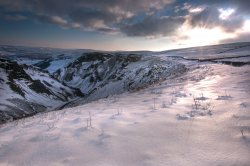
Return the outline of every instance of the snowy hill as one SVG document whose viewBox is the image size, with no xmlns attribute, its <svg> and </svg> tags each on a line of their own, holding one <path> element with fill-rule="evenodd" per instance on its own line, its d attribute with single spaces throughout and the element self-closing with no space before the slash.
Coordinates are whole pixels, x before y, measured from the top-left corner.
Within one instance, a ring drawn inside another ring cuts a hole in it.
<svg viewBox="0 0 250 166">
<path fill-rule="evenodd" d="M 0 46 L 0 58 L 9 60 L 14 61 L 15 61 L 19 64 L 23 64 L 32 65 L 39 67 L 39 68 L 49 72 L 50 73 L 52 73 L 59 69 L 80 56 L 85 52 L 91 52 L 94 50 L 78 49 L 73 49 L 75 50 L 67 49 L 46 48 L 34 47 L 13 46 L 8 46 L 4 45 L 6 46 Z"/>
<path fill-rule="evenodd" d="M 0 82 L 1 86 L 0 93 L 0 122 L 2 122 L 32 115 L 36 113 L 55 109 L 57 107 L 71 100 L 80 96 L 82 94 L 76 89 L 70 88 L 62 84 L 52 77 L 47 73 L 31 66 L 25 65 L 20 65 L 14 62 L 7 60 L 0 59 Z"/>
<path fill-rule="evenodd" d="M 156 53 L 160 55 L 177 56 L 182 57 L 188 59 L 201 59 L 199 60 L 205 59 L 224 58 L 237 57 L 249 55 L 250 46 L 250 42 L 243 42 L 245 43 L 240 43 L 222 44 L 218 45 L 202 46 L 198 47 L 186 48 L 181 49 L 169 50 Z"/>
<path fill-rule="evenodd" d="M 172 78 L 185 72 L 186 70 L 184 65 L 176 62 L 170 61 L 165 61 L 155 57 L 150 56 L 146 56 L 131 54 L 123 54 L 95 53 L 87 53 L 77 59 L 66 67 L 60 69 L 53 74 L 59 80 L 67 85 L 67 86 L 75 88 L 79 88 L 83 94 L 87 96 L 84 100 L 78 101 L 73 105 L 77 105 L 101 98 L 106 97 L 110 95 L 117 94 L 128 91 L 132 91 L 147 87 L 152 84 L 157 83 L 168 78 Z"/>
<path fill-rule="evenodd" d="M 0 114 L 1 122 L 9 122 L 0 125 L 0 166 L 11 165 L 15 166 L 30 165 L 89 165 L 93 166 L 108 165 L 124 166 L 131 165 L 153 166 L 157 165 L 164 166 L 182 165 L 187 166 L 234 165 L 248 166 L 250 162 L 250 118 L 249 114 L 250 106 L 250 58 L 250 43 L 236 43 L 230 44 L 182 49 L 159 52 L 82 52 L 78 50 L 66 50 L 30 48 L 5 46 L 0 53 Z M 41 56 L 47 52 L 51 52 L 45 58 Z M 38 51 L 39 56 L 32 56 Z M 58 111 L 44 112 L 57 109 Z M 25 116 L 35 115 L 29 118 Z M 34 64 L 32 66 L 23 64 Z"/>
<path fill-rule="evenodd" d="M 150 56 L 146 56 L 131 54 L 119 54 L 97 53 L 86 53 L 80 54 L 78 51 L 74 57 L 67 54 L 63 54 L 59 56 L 53 56 L 45 58 L 38 63 L 33 64 L 33 66 L 21 64 L 25 61 L 19 62 L 20 58 L 14 62 L 6 59 L 15 59 L 11 56 L 1 60 L 1 83 L 2 85 L 0 102 L 1 106 L 0 112 L 2 116 L 0 118 L 2 122 L 29 116 L 41 112 L 59 109 L 65 107 L 70 107 L 83 104 L 95 100 L 115 94 L 119 94 L 123 92 L 137 90 L 169 78 L 174 77 L 187 71 L 184 65 L 176 62 L 166 61 Z M 35 61 L 31 57 L 30 62 Z M 28 57 L 21 56 L 27 60 Z M 52 76 L 49 72 L 54 73 Z"/>
<path fill-rule="evenodd" d="M 224 166 L 248 166 L 250 162 L 249 154 L 250 134 L 248 130 L 250 125 L 249 116 L 250 104 L 249 97 L 250 69 L 248 65 L 240 67 L 233 67 L 228 65 L 197 62 L 184 75 L 164 81 L 159 85 L 155 85 L 137 92 L 120 94 L 75 107 L 36 115 L 31 117 L 8 123 L 0 126 L 0 165 L 5 166 L 9 165 L 18 166 L 34 165 L 38 166 L 51 165 L 68 165 L 77 166 L 81 165 L 100 166 L 106 165 L 125 166 L 202 166 Z"/>
<path fill-rule="evenodd" d="M 142 51 L 128 52 L 124 51 L 108 52 L 96 52 L 93 50 L 84 50 L 78 49 L 74 50 L 66 49 L 39 48 L 15 46 L 0 46 L 1 70 L 0 76 L 1 90 L 1 102 L 0 111 L 2 121 L 10 120 L 32 115 L 39 112 L 59 109 L 67 107 L 71 107 L 83 104 L 112 95 L 130 91 L 132 92 L 149 86 L 150 85 L 161 82 L 166 79 L 170 79 L 178 76 L 184 73 L 189 69 L 197 62 L 222 63 L 236 66 L 240 66 L 250 64 L 250 43 L 235 43 L 229 44 L 189 48 L 158 52 Z"/>
<path fill-rule="evenodd" d="M 218 63 L 222 63 L 236 66 L 240 66 L 248 64 L 250 64 L 250 53 L 249 55 L 250 49 L 250 44 L 249 42 L 245 42 L 243 43 L 236 43 L 226 44 L 216 45 L 197 47 L 180 49 L 164 51 L 155 53 L 156 56 L 165 57 L 178 57 L 187 60 L 194 60 L 211 62 Z"/>
</svg>

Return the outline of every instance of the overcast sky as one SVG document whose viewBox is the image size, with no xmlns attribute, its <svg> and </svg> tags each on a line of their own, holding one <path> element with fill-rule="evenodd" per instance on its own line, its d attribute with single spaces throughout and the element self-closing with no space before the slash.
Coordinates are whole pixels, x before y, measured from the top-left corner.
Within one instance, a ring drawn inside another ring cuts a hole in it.
<svg viewBox="0 0 250 166">
<path fill-rule="evenodd" d="M 67 48 L 84 48 L 102 50 L 163 50 L 175 48 L 214 44 L 236 42 L 241 42 L 250 41 L 250 0 L 189 0 L 185 1 L 179 0 L 0 0 L 0 44 L 52 47 Z"/>
</svg>

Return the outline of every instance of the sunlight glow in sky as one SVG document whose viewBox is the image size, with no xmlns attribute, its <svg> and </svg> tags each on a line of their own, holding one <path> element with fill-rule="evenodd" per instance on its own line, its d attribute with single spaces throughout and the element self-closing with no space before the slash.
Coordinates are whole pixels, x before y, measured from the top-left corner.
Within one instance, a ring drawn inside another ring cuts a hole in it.
<svg viewBox="0 0 250 166">
<path fill-rule="evenodd" d="M 246 20 L 244 23 L 244 24 L 243 28 L 242 28 L 244 32 L 250 32 L 250 20 Z"/>
<path fill-rule="evenodd" d="M 250 1 L 242 0 L 233 1 L 233 0 L 208 1 L 204 0 L 153 0 L 107 0 L 103 1 L 95 0 L 43 0 L 36 3 L 32 0 L 0 0 L 0 44 L 5 45 L 19 45 L 66 48 L 81 48 L 101 50 L 152 50 L 154 51 L 185 47 L 236 42 L 246 42 L 250 41 Z"/>
<path fill-rule="evenodd" d="M 219 11 L 220 13 L 219 18 L 223 20 L 231 19 L 230 18 L 230 17 L 235 11 L 235 9 L 230 9 L 232 8 L 226 9 L 220 8 Z"/>
<path fill-rule="evenodd" d="M 182 41 L 184 45 L 192 47 L 193 46 L 201 46 L 205 45 L 218 44 L 220 40 L 223 40 L 229 38 L 233 38 L 237 35 L 223 32 L 220 28 L 207 29 L 205 28 L 194 28 L 192 29 L 186 29 L 186 32 L 187 40 Z"/>
</svg>

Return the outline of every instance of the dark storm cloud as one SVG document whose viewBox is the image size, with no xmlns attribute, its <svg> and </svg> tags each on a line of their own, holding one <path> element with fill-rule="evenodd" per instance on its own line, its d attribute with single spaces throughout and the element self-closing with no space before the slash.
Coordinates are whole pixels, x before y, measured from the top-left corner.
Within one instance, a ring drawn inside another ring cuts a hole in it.
<svg viewBox="0 0 250 166">
<path fill-rule="evenodd" d="M 219 18 L 219 13 L 217 9 L 215 8 L 207 8 L 202 11 L 197 13 L 191 14 L 190 15 L 189 21 L 190 25 L 195 26 L 205 27 L 204 26 L 211 28 L 209 27 L 214 27 L 219 21 L 220 23 Z"/>
<path fill-rule="evenodd" d="M 117 16 L 112 14 L 112 13 L 101 10 L 90 10 L 87 9 L 83 10 L 76 10 L 72 12 L 68 15 L 71 19 L 71 20 L 80 24 L 84 26 L 85 27 L 95 27 L 95 26 L 98 22 L 102 22 L 105 25 L 111 25 L 116 21 L 117 17 Z"/>
<path fill-rule="evenodd" d="M 58 25 L 63 27 L 67 27 L 80 28 L 87 30 L 95 30 L 105 32 L 112 32 L 119 27 L 119 23 L 126 19 L 130 18 L 136 15 L 140 12 L 147 13 L 151 13 L 158 10 L 163 9 L 167 5 L 171 4 L 175 0 L 157 0 L 155 1 L 149 0 L 87 0 L 25 0 L 0 0 L 0 7 L 7 11 L 21 12 L 26 11 L 33 13 L 37 18 L 40 21 Z"/>
<path fill-rule="evenodd" d="M 250 5 L 250 1 L 248 0 L 196 0 L 198 1 L 191 0 L 187 0 L 184 2 L 192 5 L 204 5 L 209 6 L 226 7 L 237 8 L 238 10 L 238 11 L 246 13 L 250 13 L 249 7 Z"/>
<path fill-rule="evenodd" d="M 129 25 L 126 25 L 121 28 L 122 32 L 123 32 L 129 36 L 143 36 L 150 37 L 165 36 L 167 35 L 168 36 L 173 34 L 179 26 L 183 24 L 185 20 L 183 17 L 159 17 L 161 18 L 153 17 L 147 17 L 142 21 L 138 23 Z"/>
<path fill-rule="evenodd" d="M 250 12 L 249 8 L 250 6 L 250 1 L 248 0 L 235 0 L 232 2 L 234 2 L 236 7 L 242 12 L 247 13 L 249 14 Z"/>
<path fill-rule="evenodd" d="M 217 7 L 213 6 L 209 6 L 211 7 L 207 7 L 202 11 L 197 13 L 193 13 L 189 15 L 188 20 L 189 24 L 194 27 L 203 27 L 207 28 L 220 27 L 225 31 L 230 32 L 232 32 L 243 26 L 244 20 L 241 16 L 236 13 L 233 13 L 230 17 L 230 19 L 226 19 L 224 20 L 220 18 L 220 13 Z"/>
<path fill-rule="evenodd" d="M 244 21 L 242 15 L 250 12 L 248 9 L 250 4 L 250 1 L 246 0 L 201 0 L 197 1 L 191 0 L 184 1 L 172 0 L 10 0 L 0 0 L 0 9 L 4 13 L 10 13 L 27 12 L 41 22 L 45 22 L 67 28 L 76 28 L 85 30 L 98 31 L 108 33 L 122 33 L 131 36 L 148 36 L 152 37 L 163 36 L 168 36 L 174 34 L 176 30 L 186 21 L 190 26 L 195 27 L 200 26 L 209 28 L 220 27 L 225 31 L 232 32 L 241 27 Z M 237 9 L 230 19 L 226 20 L 221 20 L 219 17 L 220 13 L 217 9 L 221 7 L 231 7 Z M 198 6 L 204 6 L 205 9 L 199 13 L 192 13 L 188 12 L 189 9 Z M 129 20 L 139 17 L 141 18 L 131 23 Z M 160 13 L 164 13 L 165 10 L 170 10 L 165 14 L 158 14 Z M 9 20 L 11 18 L 9 14 Z M 13 18 L 19 18 L 13 16 Z"/>
<path fill-rule="evenodd" d="M 89 8 L 102 9 L 107 10 L 105 9 L 117 7 L 123 10 L 134 12 L 143 11 L 147 11 L 151 9 L 156 9 L 165 8 L 163 7 L 175 1 L 173 0 L 154 0 L 156 1 L 148 0 L 59 0 L 10 0 L 1 0 L 0 4 L 13 10 L 21 10 L 24 8 L 29 9 L 33 9 L 48 12 L 57 12 L 61 13 L 70 11 L 79 8 L 85 7 Z"/>
</svg>

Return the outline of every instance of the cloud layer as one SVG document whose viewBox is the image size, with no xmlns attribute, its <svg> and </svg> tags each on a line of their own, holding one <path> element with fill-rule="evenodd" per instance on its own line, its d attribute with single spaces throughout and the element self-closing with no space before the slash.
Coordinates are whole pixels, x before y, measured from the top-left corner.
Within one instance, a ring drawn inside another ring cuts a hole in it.
<svg viewBox="0 0 250 166">
<path fill-rule="evenodd" d="M 250 14 L 249 5 L 250 7 L 250 1 L 244 0 L 212 0 L 208 1 L 202 0 L 195 2 L 191 0 L 184 1 L 166 0 L 82 0 L 10 0 L 0 0 L 0 17 L 6 20 L 18 21 L 27 19 L 29 17 L 38 21 L 57 25 L 64 28 L 75 28 L 87 31 L 97 31 L 105 33 L 120 33 L 128 36 L 155 37 L 169 36 L 176 35 L 177 30 L 186 23 L 191 27 L 203 27 L 208 28 L 219 27 L 226 32 L 232 32 L 236 31 L 243 26 L 244 21 L 244 17 Z M 220 8 L 232 8 L 236 11 L 231 14 L 230 19 L 221 19 L 220 17 L 221 13 Z M 28 12 L 28 16 L 21 15 Z"/>
</svg>

